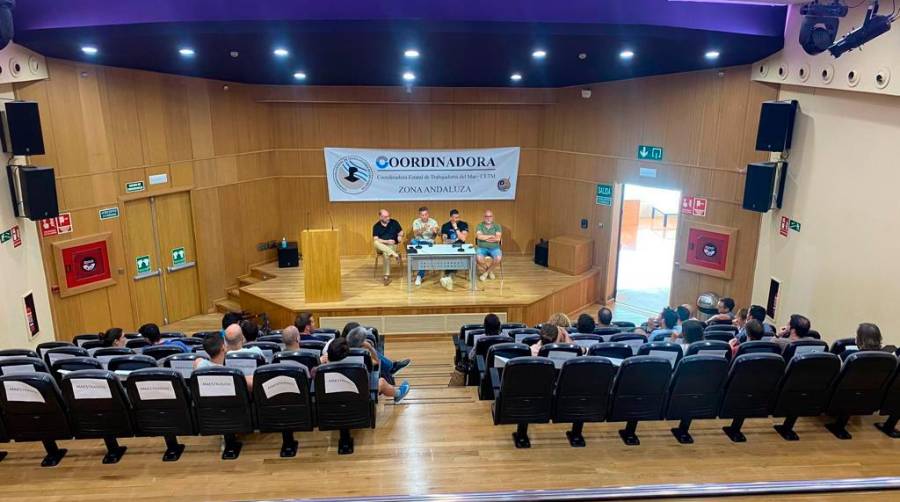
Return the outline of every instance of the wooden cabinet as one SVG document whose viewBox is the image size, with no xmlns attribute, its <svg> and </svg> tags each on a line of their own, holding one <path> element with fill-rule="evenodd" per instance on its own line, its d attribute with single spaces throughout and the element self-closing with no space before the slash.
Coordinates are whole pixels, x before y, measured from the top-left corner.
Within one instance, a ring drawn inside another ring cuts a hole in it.
<svg viewBox="0 0 900 502">
<path fill-rule="evenodd" d="M 593 265 L 593 240 L 587 237 L 575 236 L 558 236 L 560 237 L 551 238 L 549 242 L 548 258 L 549 268 L 552 270 L 572 275 L 579 275 L 591 269 Z"/>
</svg>

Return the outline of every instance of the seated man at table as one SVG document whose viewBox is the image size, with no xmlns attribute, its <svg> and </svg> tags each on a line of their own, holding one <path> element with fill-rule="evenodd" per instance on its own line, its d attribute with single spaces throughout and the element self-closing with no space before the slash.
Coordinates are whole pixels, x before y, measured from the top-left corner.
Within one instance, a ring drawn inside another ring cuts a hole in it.
<svg viewBox="0 0 900 502">
<path fill-rule="evenodd" d="M 379 211 L 379 221 L 373 225 L 373 233 L 374 245 L 376 252 L 383 255 L 383 284 L 386 286 L 390 284 L 390 259 L 393 258 L 397 260 L 398 264 L 402 262 L 400 255 L 397 251 L 399 245 L 403 238 L 403 232 L 402 228 L 398 222 L 390 217 L 390 213 L 384 208 Z"/>
<path fill-rule="evenodd" d="M 423 206 L 419 208 L 419 217 L 414 220 L 412 224 L 413 232 L 413 237 L 410 243 L 412 245 L 417 245 L 434 244 L 435 238 L 439 230 L 436 220 L 430 217 L 429 209 Z M 419 270 L 415 280 L 415 286 L 420 286 L 425 275 L 425 270 Z"/>
<path fill-rule="evenodd" d="M 442 225 L 441 232 L 443 243 L 448 244 L 462 244 L 466 242 L 469 228 L 467 222 L 460 219 L 459 211 L 453 208 L 450 212 L 449 221 Z M 448 290 L 453 290 L 453 279 L 454 270 L 446 270 L 440 282 L 443 287 Z"/>
<path fill-rule="evenodd" d="M 494 213 L 490 210 L 485 210 L 483 221 L 476 226 L 476 259 L 481 271 L 480 280 L 495 279 L 493 269 L 502 261 L 502 251 L 500 247 L 502 239 L 502 228 L 499 224 L 494 222 Z M 492 258 L 489 266 L 486 261 L 488 257 Z"/>
</svg>

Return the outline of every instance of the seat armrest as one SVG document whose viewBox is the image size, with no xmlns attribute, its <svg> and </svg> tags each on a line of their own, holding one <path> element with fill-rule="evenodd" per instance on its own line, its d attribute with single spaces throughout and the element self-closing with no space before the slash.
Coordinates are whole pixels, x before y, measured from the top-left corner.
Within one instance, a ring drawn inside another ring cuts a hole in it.
<svg viewBox="0 0 900 502">
<path fill-rule="evenodd" d="M 380 374 L 377 372 L 369 372 L 369 390 L 372 395 L 372 399 L 377 402 L 378 393 L 379 387 L 379 382 Z"/>
<path fill-rule="evenodd" d="M 486 366 L 486 362 L 484 357 L 480 355 L 476 355 L 476 361 L 478 372 L 483 374 L 485 372 Z"/>
<path fill-rule="evenodd" d="M 490 369 L 490 374 L 491 382 L 495 397 L 498 396 L 500 392 L 501 379 L 499 371 L 495 366 Z"/>
</svg>

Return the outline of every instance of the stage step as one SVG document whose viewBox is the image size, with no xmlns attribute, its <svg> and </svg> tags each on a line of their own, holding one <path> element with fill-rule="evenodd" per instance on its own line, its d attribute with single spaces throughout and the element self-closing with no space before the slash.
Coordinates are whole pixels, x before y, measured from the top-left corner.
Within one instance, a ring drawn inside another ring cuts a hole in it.
<svg viewBox="0 0 900 502">
<path fill-rule="evenodd" d="M 223 299 L 215 302 L 215 306 L 217 311 L 221 313 L 232 312 L 241 312 L 242 310 L 240 303 L 231 299 Z"/>
<path fill-rule="evenodd" d="M 239 287 L 241 287 L 257 283 L 263 280 L 252 275 L 243 276 L 238 278 L 239 283 Z"/>
<path fill-rule="evenodd" d="M 227 290 L 228 299 L 233 300 L 239 303 L 240 301 L 240 292 L 239 287 L 232 287 Z"/>
</svg>

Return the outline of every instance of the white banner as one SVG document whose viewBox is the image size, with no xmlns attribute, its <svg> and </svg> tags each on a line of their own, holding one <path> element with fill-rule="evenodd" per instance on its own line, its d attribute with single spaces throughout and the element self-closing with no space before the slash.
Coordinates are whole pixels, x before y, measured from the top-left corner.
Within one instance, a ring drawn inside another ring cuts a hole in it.
<svg viewBox="0 0 900 502">
<path fill-rule="evenodd" d="M 325 148 L 324 153 L 330 201 L 383 201 L 387 200 L 408 201 L 449 200 L 515 200 L 520 151 L 518 147 L 453 150 L 396 150 L 341 148 Z"/>
</svg>

